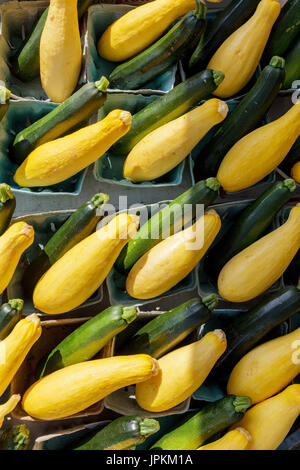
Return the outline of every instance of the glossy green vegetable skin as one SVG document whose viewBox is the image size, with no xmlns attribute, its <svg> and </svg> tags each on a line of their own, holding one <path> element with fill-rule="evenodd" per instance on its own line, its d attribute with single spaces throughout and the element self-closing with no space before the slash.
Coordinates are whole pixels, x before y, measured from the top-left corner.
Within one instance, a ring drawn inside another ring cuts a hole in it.
<svg viewBox="0 0 300 470">
<path fill-rule="evenodd" d="M 108 195 L 101 193 L 94 196 L 91 200 L 81 205 L 54 234 L 46 244 L 39 254 L 26 269 L 22 280 L 22 284 L 27 297 L 31 297 L 36 284 L 45 272 L 61 257 L 74 246 L 92 233 L 103 216 L 103 210 L 109 199 Z"/>
<path fill-rule="evenodd" d="M 168 205 L 155 214 L 139 229 L 134 238 L 129 241 L 120 254 L 115 265 L 120 272 L 127 272 L 135 263 L 139 258 L 163 239 L 165 235 L 171 235 L 181 229 L 183 225 L 187 223 L 196 216 L 197 209 L 197 205 L 203 205 L 205 209 L 208 206 L 216 199 L 220 185 L 215 178 L 210 178 L 199 182 L 175 199 Z"/>
<path fill-rule="evenodd" d="M 239 360 L 249 351 L 269 332 L 275 327 L 285 321 L 300 310 L 300 288 L 292 286 L 284 288 L 269 295 L 256 306 L 247 312 L 243 312 L 230 322 L 229 326 L 224 328 L 227 340 L 227 348 L 225 352 L 217 362 L 216 367 L 220 367 L 220 372 L 224 373 L 230 372 Z"/>
<path fill-rule="evenodd" d="M 236 218 L 228 229 L 228 231 L 210 251 L 205 261 L 205 267 L 214 279 L 216 278 L 223 267 L 227 262 L 237 254 L 260 238 L 265 232 L 272 222 L 278 212 L 290 199 L 296 189 L 296 185 L 293 179 L 286 179 L 286 180 L 274 183 L 258 198 L 247 206 Z"/>
<path fill-rule="evenodd" d="M 28 428 L 23 424 L 6 429 L 0 437 L 0 450 L 24 450 L 28 449 L 30 436 L 30 432 Z"/>
<path fill-rule="evenodd" d="M 218 302 L 216 295 L 213 294 L 202 299 L 192 299 L 167 312 L 160 315 L 148 323 L 134 334 L 128 341 L 122 349 L 120 353 L 125 355 L 130 354 L 148 354 L 157 359 L 165 354 L 186 338 L 193 330 L 199 327 L 210 319 L 211 312 L 216 306 Z"/>
<path fill-rule="evenodd" d="M 217 174 L 218 169 L 224 157 L 237 141 L 253 130 L 260 124 L 269 108 L 277 96 L 285 78 L 284 65 L 284 59 L 277 57 L 273 57 L 270 62 L 263 70 L 255 84 L 234 110 L 230 113 L 218 128 L 211 139 L 195 160 L 194 171 L 196 182 L 204 177 Z"/>
<path fill-rule="evenodd" d="M 114 69 L 109 78 L 111 88 L 126 89 L 136 89 L 141 87 L 169 69 L 173 65 L 185 57 L 187 53 L 195 47 L 200 38 L 204 34 L 206 23 L 206 6 L 197 0 L 197 9 L 190 12 L 177 22 L 173 28 L 154 44 L 132 59 L 120 65 Z"/>
<path fill-rule="evenodd" d="M 273 27 L 265 50 L 265 54 L 268 59 L 274 55 L 278 55 L 282 56 L 287 52 L 293 41 L 297 36 L 300 32 L 300 0 L 288 0 L 282 9 L 280 14 Z"/>
<path fill-rule="evenodd" d="M 195 450 L 211 437 L 217 433 L 224 430 L 238 421 L 243 417 L 245 412 L 251 406 L 251 400 L 247 397 L 238 397 L 230 395 L 205 407 L 191 417 L 183 421 L 183 423 L 159 439 L 151 448 L 151 450 Z"/>
<path fill-rule="evenodd" d="M 0 308 L 0 341 L 2 341 L 10 334 L 14 327 L 21 318 L 22 311 L 24 302 L 20 299 L 13 299 L 8 301 L 8 303 L 3 304 Z"/>
<path fill-rule="evenodd" d="M 16 206 L 16 200 L 13 194 L 9 185 L 2 183 L 0 186 L 0 237 L 4 233 L 9 226 L 15 210 Z"/>
<path fill-rule="evenodd" d="M 300 79 L 300 34 L 292 44 L 285 57 L 286 65 L 285 69 L 286 73 L 285 80 L 283 86 L 284 89 L 292 88 L 293 82 Z M 294 88 L 299 88 L 295 86 Z"/>
<path fill-rule="evenodd" d="M 197 74 L 181 83 L 164 95 L 154 101 L 133 116 L 131 128 L 127 134 L 111 147 L 110 152 L 123 155 L 127 155 L 136 144 L 145 136 L 154 130 L 184 114 L 209 95 L 214 91 L 224 78 L 224 73 L 207 69 Z"/>
<path fill-rule="evenodd" d="M 11 157 L 20 165 L 33 149 L 42 144 L 56 139 L 77 128 L 79 124 L 84 123 L 104 105 L 107 97 L 106 93 L 108 82 L 106 78 L 102 77 L 99 81 L 86 84 L 75 93 L 49 113 L 20 132 L 16 137 L 11 148 Z"/>
<path fill-rule="evenodd" d="M 44 363 L 40 377 L 47 375 L 59 369 L 91 359 L 115 336 L 125 329 L 130 323 L 136 319 L 137 314 L 136 307 L 125 307 L 118 305 L 108 308 L 83 324 L 63 340 L 49 355 Z"/>
<path fill-rule="evenodd" d="M 204 69 L 213 55 L 223 42 L 249 18 L 257 7 L 259 0 L 232 0 L 226 8 L 218 13 L 216 18 L 209 26 L 204 36 L 203 40 L 195 50 L 190 59 L 189 65 L 192 71 L 195 71 L 195 66 L 199 70 Z"/>
<path fill-rule="evenodd" d="M 43 13 L 25 44 L 17 56 L 14 62 L 13 67 L 14 74 L 24 81 L 30 81 L 39 76 L 40 62 L 39 50 L 41 37 L 48 14 L 48 7 Z M 92 0 L 78 0 L 78 17 L 81 18 L 92 2 Z"/>
<path fill-rule="evenodd" d="M 145 441 L 147 437 L 153 434 L 159 430 L 159 424 L 157 420 L 135 416 L 123 416 L 115 420 L 103 429 L 97 432 L 92 432 L 90 436 L 85 437 L 81 442 L 79 442 L 72 447 L 73 450 L 126 450 Z"/>
</svg>

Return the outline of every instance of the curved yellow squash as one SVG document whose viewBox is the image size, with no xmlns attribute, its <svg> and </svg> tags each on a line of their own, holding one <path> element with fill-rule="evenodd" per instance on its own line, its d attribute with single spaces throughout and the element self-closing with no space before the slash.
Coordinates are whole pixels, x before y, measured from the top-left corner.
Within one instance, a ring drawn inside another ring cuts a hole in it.
<svg viewBox="0 0 300 470">
<path fill-rule="evenodd" d="M 67 312 L 77 307 L 87 300 L 99 287 L 103 282 L 107 276 L 119 254 L 130 238 L 134 236 L 136 232 L 138 223 L 138 217 L 128 215 L 124 213 L 115 217 L 112 221 L 102 228 L 80 242 L 71 249 L 63 256 L 45 273 L 36 286 L 33 295 L 33 301 L 36 308 L 45 313 L 50 314 L 59 314 Z"/>
<path fill-rule="evenodd" d="M 220 450 L 224 451 L 228 450 L 245 450 L 248 448 L 251 441 L 251 436 L 249 432 L 243 428 L 240 427 L 228 432 L 221 438 L 213 442 L 200 447 L 196 450 Z"/>
<path fill-rule="evenodd" d="M 218 214 L 214 210 L 210 210 L 203 216 L 192 226 L 165 239 L 158 244 L 142 256 L 132 268 L 128 275 L 126 282 L 126 290 L 131 297 L 139 299 L 149 299 L 154 298 L 166 292 L 187 276 L 196 266 L 205 254 L 217 235 L 221 227 L 221 220 Z"/>
<path fill-rule="evenodd" d="M 21 396 L 19 395 L 13 394 L 7 402 L 1 405 L 0 406 L 0 429 L 2 425 L 5 417 L 5 416 L 12 412 L 14 410 L 21 398 Z"/>
<path fill-rule="evenodd" d="M 66 180 L 88 166 L 102 156 L 115 142 L 129 131 L 131 125 L 132 117 L 129 112 L 120 110 L 114 110 L 107 115 L 104 119 L 95 124 L 90 125 L 71 134 L 53 141 L 44 144 L 38 147 L 30 153 L 26 159 L 16 171 L 14 178 L 17 184 L 24 187 L 47 186 L 53 185 Z"/>
<path fill-rule="evenodd" d="M 215 91 L 214 95 L 223 98 L 231 97 L 240 91 L 249 81 L 255 72 L 260 60 L 269 37 L 272 28 L 279 15 L 281 9 L 280 4 L 277 0 L 261 0 L 253 16 L 244 24 L 227 38 L 215 53 L 206 68 L 223 71 L 225 75 L 224 80 Z"/>
<path fill-rule="evenodd" d="M 228 382 L 227 390 L 229 394 L 244 395 L 250 397 L 253 404 L 258 403 L 274 395 L 287 386 L 300 372 L 300 327 L 298 329 L 285 336 L 280 337 L 256 347 L 244 356 L 233 369 Z"/>
<path fill-rule="evenodd" d="M 40 320 L 38 316 L 34 314 L 32 314 L 21 320 L 17 323 L 10 335 L 0 342 L 0 396 L 2 395 L 12 380 L 32 346 L 39 339 L 41 332 Z"/>
<path fill-rule="evenodd" d="M 98 54 L 109 61 L 118 62 L 122 62 L 137 54 L 146 48 L 159 38 L 168 27 L 179 17 L 191 10 L 195 8 L 195 0 L 155 0 L 144 5 L 138 7 L 128 12 L 109 26 L 100 39 L 98 43 Z"/>
<path fill-rule="evenodd" d="M 123 174 L 126 179 L 137 182 L 148 181 L 158 178 L 171 170 L 186 158 L 192 150 L 208 132 L 212 127 L 224 120 L 228 112 L 228 107 L 226 103 L 217 99 L 211 99 L 193 110 L 155 130 L 143 138 L 132 150 L 129 154 L 124 164 Z"/>
<path fill-rule="evenodd" d="M 219 357 L 225 352 L 227 346 L 226 337 L 222 330 L 216 330 L 206 334 L 203 338 L 198 341 L 175 350 L 169 353 L 158 360 L 159 370 L 158 374 L 143 382 L 136 385 L 136 389 L 135 393 L 137 402 L 141 408 L 151 412 L 162 412 L 170 409 L 176 406 L 185 400 L 195 392 L 202 384 L 214 366 Z"/>
<path fill-rule="evenodd" d="M 81 43 L 78 19 L 77 4 L 77 0 L 50 0 L 49 12 L 47 18 L 40 41 L 40 70 L 42 86 L 50 99 L 54 102 L 60 103 L 70 97 L 78 82 L 81 69 L 82 58 Z"/>
<path fill-rule="evenodd" d="M 224 266 L 219 275 L 218 282 L 218 287 L 220 295 L 225 299 L 232 302 L 244 302 L 252 299 L 264 292 L 276 282 L 284 272 L 290 263 L 300 247 L 300 203 L 291 210 L 288 221 L 280 227 L 263 237 L 236 255 Z"/>
<path fill-rule="evenodd" d="M 291 171 L 291 175 L 295 181 L 299 184 L 300 184 L 300 162 L 299 160 L 293 167 Z"/>
<path fill-rule="evenodd" d="M 245 189 L 255 184 L 260 181 L 272 172 L 284 159 L 300 134 L 300 103 L 293 106 L 288 112 L 278 119 L 253 131 L 238 141 L 229 151 L 224 158 L 218 171 L 217 177 L 222 186 L 225 191 L 232 192 Z"/>
<path fill-rule="evenodd" d="M 26 249 L 34 242 L 34 231 L 32 227 L 24 222 L 18 222 L 9 227 L 6 231 L 0 238 L 0 295 L 5 290 L 12 278 L 21 256 Z"/>
<path fill-rule="evenodd" d="M 247 450 L 276 450 L 288 434 L 293 424 L 300 414 L 300 385 L 296 384 L 288 387 L 283 391 L 277 395 L 262 402 L 249 409 L 238 424 L 247 430 L 251 435 L 252 439 Z"/>
<path fill-rule="evenodd" d="M 39 380 L 30 387 L 26 392 L 22 401 L 22 405 L 25 411 L 31 416 L 38 419 L 47 420 L 60 419 L 77 413 L 85 409 L 94 404 L 113 392 L 124 387 L 149 379 L 153 375 L 157 373 L 157 361 L 148 355 L 142 354 L 138 355 L 115 357 L 84 362 L 61 369 Z"/>
</svg>

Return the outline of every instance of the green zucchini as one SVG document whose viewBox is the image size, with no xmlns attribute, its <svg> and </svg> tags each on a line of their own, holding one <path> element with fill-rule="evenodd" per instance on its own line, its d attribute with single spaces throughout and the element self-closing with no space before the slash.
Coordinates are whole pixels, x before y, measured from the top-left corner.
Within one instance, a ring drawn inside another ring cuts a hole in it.
<svg viewBox="0 0 300 470">
<path fill-rule="evenodd" d="M 72 450 L 127 450 L 145 441 L 147 437 L 153 434 L 159 430 L 159 422 L 154 419 L 145 418 L 138 416 L 124 416 L 119 418 L 118 418 L 101 430 L 93 432 L 82 440 L 76 443 L 72 446 Z"/>
<path fill-rule="evenodd" d="M 194 106 L 213 92 L 223 80 L 224 76 L 223 72 L 207 69 L 186 80 L 164 95 L 154 101 L 133 116 L 131 128 L 127 134 L 111 147 L 111 152 L 123 155 L 127 155 L 136 144 L 145 136 L 154 130 L 171 121 L 183 115 Z"/>
<path fill-rule="evenodd" d="M 31 298 L 35 285 L 46 271 L 61 257 L 74 246 L 93 232 L 103 215 L 103 210 L 109 199 L 108 195 L 101 193 L 94 196 L 91 200 L 81 205 L 66 221 L 49 240 L 39 254 L 25 270 L 22 280 L 22 285 L 27 297 Z"/>
<path fill-rule="evenodd" d="M 30 432 L 28 428 L 23 424 L 19 425 L 16 425 L 5 430 L 1 435 L 0 440 L 0 450 L 25 450 L 28 448 L 30 439 Z"/>
<path fill-rule="evenodd" d="M 109 78 L 111 88 L 128 89 L 136 89 L 141 87 L 169 69 L 174 64 L 185 57 L 188 52 L 195 46 L 204 32 L 206 24 L 206 7 L 201 1 L 197 0 L 196 10 L 188 13 L 176 23 L 174 27 L 155 43 L 132 59 L 120 65 L 114 69 Z"/>
<path fill-rule="evenodd" d="M 8 303 L 3 304 L 0 308 L 0 341 L 2 341 L 10 334 L 14 327 L 21 318 L 22 311 L 24 302 L 20 299 L 13 299 L 8 301 Z"/>
<path fill-rule="evenodd" d="M 300 80 L 300 34 L 292 44 L 290 49 L 285 57 L 286 66 L 285 67 L 286 74 L 285 79 L 283 86 L 284 90 L 292 87 L 294 81 Z"/>
<path fill-rule="evenodd" d="M 0 185 L 0 237 L 4 233 L 10 224 L 16 205 L 16 200 L 11 190 L 10 186 L 2 182 Z"/>
<path fill-rule="evenodd" d="M 196 65 L 199 70 L 205 68 L 210 59 L 222 43 L 250 17 L 256 8 L 260 0 L 232 0 L 226 8 L 218 13 L 215 20 L 209 26 L 204 36 L 203 40 L 195 50 L 190 59 L 189 66 L 192 70 Z"/>
<path fill-rule="evenodd" d="M 2 120 L 7 111 L 9 106 L 9 102 L 10 96 L 11 94 L 9 90 L 3 86 L 0 86 L 0 121 Z"/>
<path fill-rule="evenodd" d="M 200 181 L 178 197 L 165 207 L 155 214 L 139 229 L 134 238 L 130 240 L 120 254 L 115 265 L 120 272 L 128 272 L 138 259 L 145 253 L 157 244 L 164 238 L 164 232 L 166 231 L 171 235 L 182 228 L 183 225 L 196 216 L 197 205 L 201 205 L 208 206 L 216 199 L 220 185 L 215 178 L 209 178 L 206 180 Z"/>
<path fill-rule="evenodd" d="M 293 41 L 300 32 L 300 0 L 288 0 L 282 9 L 280 14 L 273 28 L 266 46 L 265 53 L 267 59 L 274 55 L 278 55 L 282 56 L 286 53 Z"/>
<path fill-rule="evenodd" d="M 39 76 L 40 64 L 39 50 L 41 37 L 48 14 L 48 7 L 42 14 L 28 39 L 25 44 L 17 55 L 13 63 L 13 71 L 16 76 L 25 82 L 30 81 Z M 78 0 L 78 14 L 79 20 L 83 15 L 92 2 L 92 0 Z"/>
<path fill-rule="evenodd" d="M 289 200 L 296 189 L 296 185 L 293 179 L 286 179 L 286 180 L 274 183 L 258 198 L 243 210 L 232 223 L 227 232 L 220 240 L 210 251 L 207 256 L 205 262 L 205 267 L 214 279 L 216 278 L 225 264 L 238 253 L 253 243 L 264 234 L 278 212 Z"/>
<path fill-rule="evenodd" d="M 65 338 L 59 345 L 54 348 L 47 358 L 43 365 L 40 377 L 47 375 L 59 369 L 78 363 L 86 361 L 92 358 L 115 336 L 125 329 L 130 323 L 136 319 L 137 314 L 136 307 L 125 307 L 117 305 L 108 308 L 91 319 L 86 322 Z"/>
<path fill-rule="evenodd" d="M 106 78 L 102 77 L 99 81 L 86 84 L 70 97 L 46 115 L 34 123 L 17 134 L 11 148 L 11 155 L 15 162 L 20 164 L 24 161 L 31 151 L 38 146 L 62 136 L 82 123 L 88 120 L 105 102 L 107 97 L 106 93 L 108 82 Z"/>
<path fill-rule="evenodd" d="M 211 311 L 215 308 L 218 302 L 216 295 L 212 294 L 202 299 L 192 299 L 173 309 L 160 315 L 148 323 L 133 335 L 123 347 L 120 354 L 147 354 L 157 359 L 165 354 L 186 338 L 192 331 L 208 321 L 211 315 Z"/>
<path fill-rule="evenodd" d="M 206 406 L 189 418 L 184 420 L 183 423 L 159 439 L 151 448 L 151 450 L 195 450 L 211 437 L 217 433 L 224 430 L 240 420 L 243 416 L 247 409 L 251 406 L 251 402 L 250 398 L 229 395 L 219 400 Z"/>
<path fill-rule="evenodd" d="M 218 169 L 222 161 L 226 154 L 238 140 L 256 128 L 261 122 L 265 114 L 275 99 L 283 83 L 285 74 L 284 69 L 284 59 L 277 57 L 273 57 L 269 65 L 264 68 L 255 84 L 247 94 L 237 106 L 227 117 L 217 129 L 212 138 L 196 158 L 194 168 L 195 181 L 199 180 L 203 177 L 217 174 Z"/>
<path fill-rule="evenodd" d="M 249 351 L 269 332 L 275 327 L 285 321 L 300 310 L 300 288 L 292 286 L 284 288 L 269 295 L 253 308 L 246 312 L 240 314 L 234 319 L 230 323 L 224 330 L 226 334 L 227 342 L 227 348 L 225 352 L 217 362 L 216 367 L 220 367 L 222 373 L 230 372 L 239 360 Z"/>
</svg>

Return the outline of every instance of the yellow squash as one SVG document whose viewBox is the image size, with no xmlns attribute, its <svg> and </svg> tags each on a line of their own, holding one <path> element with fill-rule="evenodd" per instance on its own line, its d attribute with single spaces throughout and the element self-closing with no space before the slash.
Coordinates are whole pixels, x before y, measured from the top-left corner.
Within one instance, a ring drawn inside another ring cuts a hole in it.
<svg viewBox="0 0 300 470">
<path fill-rule="evenodd" d="M 20 400 L 22 396 L 14 394 L 10 398 L 7 402 L 1 405 L 0 406 L 0 429 L 2 425 L 5 417 L 5 416 L 12 412 Z"/>
<path fill-rule="evenodd" d="M 132 150 L 129 154 L 124 164 L 123 173 L 125 178 L 136 182 L 149 181 L 158 178 L 171 170 L 186 158 L 192 150 L 207 133 L 212 127 L 224 120 L 228 112 L 228 107 L 226 103 L 217 99 L 211 99 L 193 110 L 155 130 L 142 139 Z"/>
<path fill-rule="evenodd" d="M 60 419 L 77 413 L 85 409 L 94 404 L 113 392 L 124 387 L 149 379 L 153 375 L 157 373 L 157 361 L 148 355 L 142 354 L 137 355 L 106 358 L 84 362 L 61 369 L 39 380 L 30 387 L 26 392 L 23 398 L 22 403 L 24 410 L 31 416 L 38 419 L 47 420 Z"/>
<path fill-rule="evenodd" d="M 43 144 L 31 152 L 15 173 L 14 179 L 19 185 L 24 187 L 47 186 L 59 183 L 71 177 L 94 162 L 104 154 L 115 142 L 129 131 L 131 125 L 132 117 L 129 112 L 120 110 L 113 110 L 102 120 L 95 124 L 90 125 L 71 134 L 53 141 Z"/>
<path fill-rule="evenodd" d="M 214 450 L 218 451 L 220 450 L 224 451 L 235 450 L 245 450 L 248 448 L 251 441 L 251 436 L 247 430 L 243 428 L 240 427 L 228 432 L 221 438 L 216 441 L 210 443 L 200 447 L 196 450 Z"/>
<path fill-rule="evenodd" d="M 63 256 L 47 271 L 36 285 L 33 296 L 33 301 L 36 308 L 45 313 L 50 314 L 59 314 L 67 312 L 79 306 L 93 294 L 103 282 L 111 269 L 119 254 L 130 238 L 134 236 L 137 230 L 138 220 L 138 216 L 130 216 L 124 213 L 115 217 L 111 222 L 80 242 L 71 249 Z"/>
<path fill-rule="evenodd" d="M 67 99 L 72 93 L 77 85 L 81 69 L 82 57 L 81 44 L 78 19 L 77 4 L 77 0 L 50 0 L 49 12 L 47 18 L 40 41 L 40 70 L 42 86 L 50 99 L 54 102 L 60 103 Z"/>
<path fill-rule="evenodd" d="M 158 374 L 143 382 L 136 385 L 136 389 L 135 393 L 137 402 L 141 408 L 151 412 L 162 412 L 170 409 L 176 406 L 185 400 L 195 392 L 202 384 L 214 366 L 219 357 L 225 352 L 227 344 L 225 333 L 221 330 L 216 330 L 206 334 L 203 338 L 198 341 L 175 350 L 169 353 L 158 360 L 159 369 Z"/>
<path fill-rule="evenodd" d="M 300 413 L 300 385 L 296 384 L 288 387 L 283 391 L 277 395 L 262 402 L 256 405 L 247 411 L 243 418 L 238 424 L 247 430 L 251 435 L 252 439 L 247 450 L 275 450 L 280 445 L 287 435 Z"/>
<path fill-rule="evenodd" d="M 221 220 L 218 214 L 214 210 L 210 210 L 204 216 L 200 217 L 194 225 L 163 240 L 141 257 L 132 268 L 128 275 L 126 282 L 126 290 L 131 297 L 139 299 L 149 299 L 154 298 L 166 292 L 177 284 L 189 274 L 196 266 L 205 254 L 217 235 L 221 227 Z"/>
<path fill-rule="evenodd" d="M 34 241 L 34 232 L 33 228 L 24 222 L 18 222 L 9 227 L 6 231 L 0 238 L 0 295 L 5 290 L 11 280 L 22 254 Z"/>
<path fill-rule="evenodd" d="M 238 141 L 229 151 L 224 158 L 218 171 L 217 177 L 225 191 L 232 192 L 245 189 L 255 184 L 260 181 L 272 172 L 284 159 L 300 134 L 300 103 L 293 105 L 288 112 L 278 119 L 253 131 Z"/>
<path fill-rule="evenodd" d="M 0 396 L 2 395 L 12 380 L 32 346 L 39 339 L 41 332 L 40 319 L 36 314 L 32 314 L 21 320 L 17 323 L 10 335 L 0 342 Z"/>
<path fill-rule="evenodd" d="M 296 162 L 298 163 L 295 163 L 291 171 L 291 175 L 295 181 L 299 184 L 300 184 L 300 161 Z"/>
<path fill-rule="evenodd" d="M 289 334 L 265 343 L 255 348 L 245 355 L 237 364 L 234 368 L 230 376 L 227 388 L 228 394 L 244 395 L 250 397 L 254 405 L 274 395 L 287 386 L 300 372 L 300 359 L 298 351 L 300 351 L 300 327 Z"/>
<path fill-rule="evenodd" d="M 145 49 L 161 36 L 166 29 L 179 17 L 191 10 L 195 8 L 195 0 L 155 0 L 144 5 L 138 7 L 128 12 L 108 27 L 98 42 L 98 54 L 109 61 L 118 62 L 122 62 L 137 54 Z"/>
<path fill-rule="evenodd" d="M 232 96 L 239 92 L 249 81 L 253 75 L 259 63 L 272 28 L 280 12 L 280 3 L 276 0 L 261 0 L 253 16 L 244 24 L 227 38 L 215 53 L 206 68 L 223 71 L 226 76 L 214 93 L 217 97 L 226 98 Z"/>
<path fill-rule="evenodd" d="M 300 204 L 297 204 L 291 211 L 287 222 L 275 230 L 260 239 L 236 255 L 224 266 L 219 275 L 218 282 L 218 287 L 220 295 L 225 299 L 232 302 L 242 302 L 250 300 L 265 292 L 270 287 L 280 278 L 296 254 L 300 246 Z"/>
</svg>

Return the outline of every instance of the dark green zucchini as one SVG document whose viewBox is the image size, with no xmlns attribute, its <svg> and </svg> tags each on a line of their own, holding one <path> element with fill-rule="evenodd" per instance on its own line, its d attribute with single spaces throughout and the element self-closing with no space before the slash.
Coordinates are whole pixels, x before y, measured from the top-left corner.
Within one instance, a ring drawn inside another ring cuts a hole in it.
<svg viewBox="0 0 300 470">
<path fill-rule="evenodd" d="M 282 88 L 287 89 L 292 87 L 294 81 L 300 80 L 300 34 L 292 44 L 290 49 L 285 57 L 285 64 L 286 62 L 285 70 L 286 74 L 284 83 Z"/>
<path fill-rule="evenodd" d="M 183 423 L 159 439 L 151 448 L 151 450 L 195 450 L 211 437 L 217 433 L 224 430 L 240 420 L 244 415 L 247 409 L 251 406 L 251 402 L 250 398 L 229 395 L 219 400 L 206 406 L 192 416 L 184 420 Z"/>
<path fill-rule="evenodd" d="M 57 346 L 53 349 L 46 359 L 43 365 L 40 377 L 47 375 L 59 369 L 78 363 L 86 361 L 92 358 L 115 336 L 125 329 L 130 323 L 136 319 L 137 314 L 136 307 L 125 307 L 118 305 L 108 308 L 83 324 L 69 335 Z"/>
<path fill-rule="evenodd" d="M 109 199 L 108 195 L 101 193 L 94 196 L 90 201 L 81 205 L 66 221 L 49 240 L 39 254 L 26 269 L 22 281 L 22 285 L 27 297 L 31 298 L 35 285 L 46 271 L 61 257 L 74 246 L 92 233 L 95 229 L 98 223 L 103 216 L 103 210 Z"/>
<path fill-rule="evenodd" d="M 212 294 L 202 299 L 192 299 L 173 309 L 160 315 L 148 323 L 133 335 L 123 347 L 120 354 L 148 354 L 157 359 L 165 354 L 186 338 L 192 331 L 208 321 L 211 315 L 211 311 L 215 308 L 218 302 L 216 295 Z"/>
<path fill-rule="evenodd" d="M 224 328 L 227 340 L 227 348 L 225 352 L 217 362 L 216 367 L 220 367 L 222 373 L 230 372 L 237 362 L 261 340 L 269 331 L 289 318 L 296 313 L 300 311 L 300 288 L 292 286 L 284 288 L 269 295 L 256 306 L 247 312 L 242 313 L 232 320 L 228 326 Z"/>
<path fill-rule="evenodd" d="M 197 0 L 196 10 L 190 12 L 177 22 L 173 28 L 154 44 L 132 59 L 120 65 L 114 69 L 109 78 L 111 88 L 125 89 L 136 89 L 141 87 L 166 71 L 180 60 L 184 58 L 189 51 L 195 47 L 200 38 L 204 34 L 206 23 L 206 7 L 201 1 Z"/>
<path fill-rule="evenodd" d="M 11 190 L 10 186 L 2 182 L 0 185 L 0 237 L 4 233 L 10 224 L 16 205 L 16 200 Z"/>
<path fill-rule="evenodd" d="M 218 13 L 216 18 L 208 28 L 204 36 L 203 40 L 196 49 L 190 59 L 189 64 L 190 68 L 193 70 L 196 65 L 199 70 L 205 68 L 210 59 L 222 43 L 250 17 L 256 8 L 260 0 L 232 0 L 226 8 Z"/>
<path fill-rule="evenodd" d="M 23 162 L 32 150 L 38 146 L 62 136 L 82 123 L 88 120 L 105 102 L 107 97 L 106 93 L 108 82 L 106 78 L 102 77 L 99 81 L 87 83 L 75 93 L 49 113 L 20 132 L 16 137 L 11 148 L 11 156 L 19 165 Z"/>
<path fill-rule="evenodd" d="M 10 96 L 11 94 L 9 90 L 3 86 L 0 86 L 0 121 L 2 120 L 7 111 L 9 106 L 9 102 Z"/>
<path fill-rule="evenodd" d="M 28 428 L 23 424 L 19 425 L 16 425 L 5 430 L 1 435 L 0 440 L 0 450 L 25 450 L 28 448 L 30 439 L 30 432 Z"/>
<path fill-rule="evenodd" d="M 215 246 L 211 249 L 206 258 L 205 263 L 206 268 L 213 278 L 216 278 L 223 267 L 227 262 L 237 254 L 260 238 L 265 232 L 272 222 L 279 210 L 288 202 L 296 188 L 296 185 L 293 179 L 286 179 L 286 180 L 274 183 L 258 198 L 243 210 L 236 218 L 226 233 Z"/>
<path fill-rule="evenodd" d="M 115 265 L 120 272 L 127 272 L 141 256 L 161 241 L 164 237 L 164 231 L 171 235 L 182 228 L 183 225 L 196 216 L 197 206 L 202 204 L 205 207 L 209 206 L 217 196 L 220 185 L 215 178 L 210 178 L 199 182 L 175 199 L 168 205 L 151 217 L 137 232 L 134 238 L 130 240 L 120 254 Z"/>
<path fill-rule="evenodd" d="M 14 327 L 21 318 L 22 311 L 24 302 L 20 299 L 13 299 L 8 301 L 8 303 L 3 304 L 0 308 L 0 341 L 2 341 L 10 334 Z"/>
<path fill-rule="evenodd" d="M 127 155 L 136 144 L 145 136 L 159 127 L 183 115 L 194 106 L 213 92 L 224 79 L 224 74 L 221 72 L 207 69 L 186 80 L 164 95 L 160 97 L 133 116 L 131 128 L 127 134 L 123 137 L 114 145 L 110 149 L 111 152 L 123 155 Z"/>
<path fill-rule="evenodd" d="M 286 174 L 290 174 L 291 169 L 294 164 L 300 160 L 300 137 L 298 137 L 298 138 L 294 144 L 290 151 L 280 166 L 280 170 L 281 168 Z"/>
<path fill-rule="evenodd" d="M 100 431 L 95 431 L 73 446 L 72 445 L 72 450 L 127 450 L 145 441 L 147 437 L 153 434 L 159 430 L 159 422 L 153 419 L 145 418 L 138 416 L 123 416 L 115 420 Z"/>
<path fill-rule="evenodd" d="M 216 175 L 219 167 L 226 154 L 238 140 L 256 128 L 261 122 L 265 114 L 275 99 L 283 83 L 285 75 L 284 68 L 284 59 L 277 57 L 273 57 L 269 65 L 264 68 L 256 83 L 237 106 L 227 117 L 217 129 L 214 135 L 198 156 L 195 162 L 194 169 L 195 181 L 199 180 L 206 176 Z"/>
<path fill-rule="evenodd" d="M 30 36 L 21 50 L 16 56 L 15 60 L 13 62 L 13 73 L 19 78 L 24 81 L 30 81 L 39 76 L 40 64 L 39 50 L 41 37 L 48 14 L 48 7 L 40 17 Z M 78 0 L 78 17 L 81 18 L 92 2 L 92 0 Z"/>
<path fill-rule="evenodd" d="M 267 44 L 265 50 L 265 55 L 267 59 L 275 55 L 284 55 L 288 50 L 294 39 L 296 38 L 300 31 L 300 0 L 288 0 L 282 9 L 280 14 L 272 30 Z"/>
</svg>

